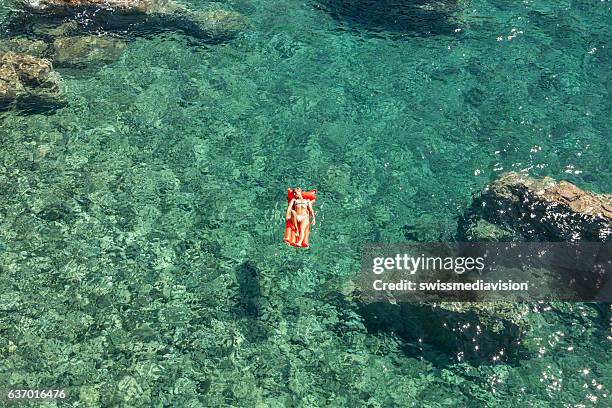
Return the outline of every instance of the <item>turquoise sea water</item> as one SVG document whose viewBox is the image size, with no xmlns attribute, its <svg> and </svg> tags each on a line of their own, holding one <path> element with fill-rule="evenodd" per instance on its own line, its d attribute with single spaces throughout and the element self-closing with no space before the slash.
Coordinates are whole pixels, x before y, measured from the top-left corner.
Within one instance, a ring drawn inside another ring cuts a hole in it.
<svg viewBox="0 0 612 408">
<path fill-rule="evenodd" d="M 593 192 L 612 192 L 610 125 L 610 2 L 587 0 L 509 2 L 497 0 L 447 2 L 405 1 L 240 1 L 218 3 L 248 16 L 250 28 L 230 41 L 212 45 L 173 30 L 126 36 L 128 47 L 119 62 L 78 69 L 57 68 L 67 84 L 67 105 L 59 110 L 37 114 L 2 112 L 0 122 L 0 389 L 66 387 L 71 393 L 70 406 L 250 406 L 489 407 L 520 406 L 553 407 L 608 406 L 611 381 L 609 311 L 604 305 L 534 305 L 525 339 L 537 351 L 512 359 L 463 361 L 456 356 L 482 341 L 476 334 L 473 342 L 441 350 L 432 339 L 397 335 L 391 328 L 374 331 L 350 294 L 352 280 L 358 272 L 361 246 L 367 242 L 444 241 L 456 239 L 457 221 L 471 204 L 472 196 L 503 171 L 516 170 L 568 180 Z M 318 188 L 317 217 L 309 251 L 299 251 L 282 245 L 286 187 Z M 188 5 L 197 10 L 208 3 L 191 0 Z"/>
</svg>

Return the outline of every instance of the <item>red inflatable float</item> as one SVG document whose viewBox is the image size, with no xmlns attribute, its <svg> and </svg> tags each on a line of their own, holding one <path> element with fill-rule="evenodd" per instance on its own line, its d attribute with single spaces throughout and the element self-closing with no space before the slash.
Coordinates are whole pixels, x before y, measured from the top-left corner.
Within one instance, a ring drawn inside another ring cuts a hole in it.
<svg viewBox="0 0 612 408">
<path fill-rule="evenodd" d="M 316 190 L 311 190 L 309 191 L 302 192 L 302 199 L 309 201 L 310 205 L 306 206 L 307 212 L 307 224 L 304 230 L 304 238 L 301 245 L 299 245 L 299 239 L 298 232 L 295 226 L 294 219 L 287 217 L 286 222 L 284 238 L 284 242 L 289 245 L 297 247 L 309 247 L 310 223 L 310 218 L 314 216 L 311 210 L 311 205 L 316 201 Z M 287 196 L 288 206 L 292 200 L 296 198 L 293 190 L 289 187 Z M 295 210 L 295 203 L 292 208 L 287 210 Z"/>
</svg>

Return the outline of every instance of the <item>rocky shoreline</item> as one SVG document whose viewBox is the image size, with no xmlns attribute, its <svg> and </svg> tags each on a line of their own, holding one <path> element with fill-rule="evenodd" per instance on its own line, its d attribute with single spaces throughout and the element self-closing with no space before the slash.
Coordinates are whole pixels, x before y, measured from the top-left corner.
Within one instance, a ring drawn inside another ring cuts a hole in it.
<svg viewBox="0 0 612 408">
<path fill-rule="evenodd" d="M 127 17 L 123 29 L 130 25 L 145 24 L 162 28 L 179 30 L 196 37 L 213 42 L 222 42 L 232 38 L 247 27 L 248 23 L 247 18 L 239 12 L 218 8 L 214 9 L 194 10 L 170 0 L 27 0 L 16 0 L 16 6 L 36 15 L 43 20 L 48 20 L 52 17 L 72 17 L 79 13 L 90 10 L 95 10 L 93 22 L 104 25 L 107 20 L 117 19 L 121 26 L 121 17 Z"/>
<path fill-rule="evenodd" d="M 612 238 L 612 195 L 588 192 L 565 180 L 557 181 L 549 177 L 538 179 L 516 172 L 507 172 L 488 184 L 475 198 L 464 219 L 459 224 L 458 241 L 487 242 L 525 241 L 563 241 L 610 242 Z M 418 342 L 413 346 L 419 349 L 418 338 L 425 338 L 443 350 L 464 350 L 460 356 L 451 355 L 447 358 L 455 358 L 477 364 L 535 356 L 538 352 L 539 344 L 530 337 L 530 329 L 541 316 L 530 312 L 530 305 L 526 303 L 495 302 L 393 303 L 376 302 L 359 304 L 360 313 L 370 331 L 389 331 L 395 333 L 409 343 Z M 476 335 L 485 339 L 477 349 L 462 347 Z M 427 352 L 420 348 L 419 353 Z"/>
<path fill-rule="evenodd" d="M 490 240 L 492 235 L 504 236 L 508 237 L 514 234 L 517 240 L 534 241 L 571 241 L 610 242 L 612 238 L 612 195 L 587 192 L 566 181 L 556 181 L 549 177 L 538 179 L 514 172 L 504 174 L 488 185 L 474 201 L 467 214 L 466 219 L 459 227 L 459 238 L 466 240 Z M 483 227 L 489 228 L 487 232 Z"/>
<path fill-rule="evenodd" d="M 245 16 L 235 11 L 221 9 L 193 10 L 168 0 L 15 0 L 15 6 L 26 12 L 26 16 L 14 17 L 13 26 L 18 27 L 27 23 L 33 26 L 30 35 L 18 34 L 0 40 L 0 109 L 20 108 L 26 104 L 40 110 L 52 110 L 62 104 L 64 93 L 63 82 L 53 66 L 74 68 L 99 67 L 116 61 L 123 55 L 128 43 L 118 32 L 115 37 L 111 26 L 103 35 L 90 31 L 83 22 L 77 22 L 76 14 L 88 10 L 95 10 L 93 22 L 103 24 L 116 15 L 128 16 L 129 20 L 119 21 L 120 33 L 134 23 L 147 24 L 177 30 L 213 43 L 230 40 L 246 28 L 248 23 Z"/>
</svg>

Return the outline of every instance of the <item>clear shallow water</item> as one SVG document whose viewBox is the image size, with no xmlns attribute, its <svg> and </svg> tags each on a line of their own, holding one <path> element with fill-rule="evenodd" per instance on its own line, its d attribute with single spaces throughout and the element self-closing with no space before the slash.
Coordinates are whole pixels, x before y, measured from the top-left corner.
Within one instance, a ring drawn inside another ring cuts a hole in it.
<svg viewBox="0 0 612 408">
<path fill-rule="evenodd" d="M 229 43 L 209 45 L 172 31 L 131 39 L 122 60 L 93 70 L 59 70 L 68 85 L 68 106 L 48 116 L 3 113 L 1 129 L 0 279 L 1 389 L 13 384 L 69 386 L 85 406 L 225 406 L 509 406 L 521 402 L 529 406 L 606 406 L 610 390 L 610 339 L 606 316 L 589 306 L 558 305 L 562 310 L 532 312 L 533 328 L 526 337 L 543 351 L 512 362 L 477 364 L 446 357 L 462 350 L 434 350 L 426 355 L 390 331 L 368 332 L 353 300 L 345 296 L 359 267 L 359 252 L 363 242 L 454 239 L 459 218 L 477 191 L 502 171 L 528 169 L 531 175 L 564 178 L 592 191 L 611 192 L 609 100 L 609 2 L 575 1 L 512 3 L 488 0 L 460 3 L 445 15 L 427 13 L 442 29 L 429 34 L 426 23 L 409 30 L 415 11 L 400 7 L 397 22 L 385 27 L 375 8 L 369 25 L 361 6 L 337 8 L 338 2 L 246 1 L 225 3 L 250 17 L 250 29 Z M 299 253 L 281 244 L 285 188 L 296 185 L 320 190 L 311 250 Z"/>
</svg>

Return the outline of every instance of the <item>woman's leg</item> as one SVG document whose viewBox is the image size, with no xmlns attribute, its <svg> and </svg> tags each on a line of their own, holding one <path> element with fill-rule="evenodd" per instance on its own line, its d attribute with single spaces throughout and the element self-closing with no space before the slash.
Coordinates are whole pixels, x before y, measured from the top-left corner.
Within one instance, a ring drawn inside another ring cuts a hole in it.
<svg viewBox="0 0 612 408">
<path fill-rule="evenodd" d="M 301 246 L 304 240 L 306 227 L 308 226 L 309 221 L 308 217 L 305 217 L 300 221 L 299 226 L 299 240 L 297 244 L 299 246 Z"/>
<path fill-rule="evenodd" d="M 298 226 L 297 215 L 295 210 L 291 210 L 291 218 L 294 228 L 296 232 L 296 236 L 299 237 L 299 230 Z"/>
</svg>

